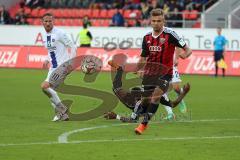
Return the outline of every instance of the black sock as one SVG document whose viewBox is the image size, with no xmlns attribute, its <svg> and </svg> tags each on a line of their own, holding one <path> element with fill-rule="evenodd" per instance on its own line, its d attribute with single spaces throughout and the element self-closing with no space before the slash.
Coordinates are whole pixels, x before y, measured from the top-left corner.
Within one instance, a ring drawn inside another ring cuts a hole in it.
<svg viewBox="0 0 240 160">
<path fill-rule="evenodd" d="M 163 105 L 167 106 L 171 106 L 172 108 L 172 103 L 170 103 L 170 100 L 165 98 L 163 95 L 160 100 L 160 103 Z"/>
<path fill-rule="evenodd" d="M 147 125 L 149 121 L 152 117 L 157 111 L 159 104 L 150 103 L 150 104 L 147 109 L 147 113 L 144 114 L 144 118 L 142 122 L 142 124 Z"/>
<path fill-rule="evenodd" d="M 222 72 L 223 73 L 222 76 L 225 77 L 225 69 L 223 67 Z"/>
<path fill-rule="evenodd" d="M 123 71 L 122 67 L 119 67 L 117 70 L 117 72 L 114 78 L 113 84 L 113 88 L 115 89 L 123 87 L 122 86 L 122 79 Z"/>
<path fill-rule="evenodd" d="M 218 74 L 218 66 L 216 64 L 215 69 L 215 75 L 217 78 Z"/>
</svg>

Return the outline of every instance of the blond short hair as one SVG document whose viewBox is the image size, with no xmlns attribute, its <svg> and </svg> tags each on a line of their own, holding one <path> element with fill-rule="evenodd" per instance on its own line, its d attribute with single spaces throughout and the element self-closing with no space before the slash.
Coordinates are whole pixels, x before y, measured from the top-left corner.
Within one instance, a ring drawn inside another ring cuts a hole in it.
<svg viewBox="0 0 240 160">
<path fill-rule="evenodd" d="M 164 13 L 162 9 L 158 8 L 154 9 L 150 12 L 151 17 L 152 16 L 164 16 Z"/>
</svg>

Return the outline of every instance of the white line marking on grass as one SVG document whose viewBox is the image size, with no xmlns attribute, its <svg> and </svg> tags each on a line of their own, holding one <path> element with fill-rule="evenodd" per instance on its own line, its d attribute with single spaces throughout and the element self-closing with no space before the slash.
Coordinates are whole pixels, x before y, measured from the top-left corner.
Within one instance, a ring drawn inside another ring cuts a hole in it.
<svg viewBox="0 0 240 160">
<path fill-rule="evenodd" d="M 58 137 L 58 142 L 61 143 L 68 143 L 68 137 L 72 134 L 79 132 L 83 132 L 84 131 L 97 129 L 104 128 L 112 127 L 117 126 L 128 125 L 133 124 L 137 125 L 134 123 L 125 123 L 121 124 L 116 124 L 108 126 L 106 125 L 93 127 L 85 128 L 78 129 L 66 132 L 62 134 Z M 196 120 L 184 121 L 177 121 L 175 122 L 182 123 L 187 122 L 187 123 L 204 122 L 210 122 L 227 121 L 236 121 L 240 120 L 240 119 L 204 119 L 200 120 Z M 158 122 L 150 122 L 153 123 L 162 123 L 165 121 L 161 122 L 162 121 Z"/>
<path fill-rule="evenodd" d="M 82 132 L 90 130 L 112 127 L 117 126 L 131 125 L 132 124 L 137 125 L 134 123 L 120 123 L 122 124 L 117 123 L 119 124 L 108 125 L 104 125 L 92 127 L 78 129 L 66 132 L 62 134 L 58 137 L 58 141 L 41 142 L 21 143 L 20 143 L 0 144 L 0 147 L 15 146 L 22 146 L 41 145 L 45 145 L 64 144 L 71 144 L 90 143 L 109 142 L 120 142 L 139 141 L 151 141 L 170 140 L 189 140 L 208 139 L 225 139 L 240 138 L 240 135 L 232 136 L 219 136 L 199 137 L 170 137 L 148 138 L 143 139 L 145 138 L 139 139 L 141 138 L 131 139 L 117 139 L 89 140 L 71 141 L 69 142 L 67 137 L 74 133 Z M 239 121 L 240 119 L 205 119 L 201 120 L 181 121 L 174 121 L 177 122 L 183 123 L 185 122 L 189 123 L 204 122 L 210 122 L 229 121 Z M 155 124 L 158 123 L 165 123 L 163 122 L 151 122 Z"/>
<path fill-rule="evenodd" d="M 24 146 L 41 145 L 52 145 L 57 144 L 57 145 L 69 144 L 73 144 L 90 143 L 95 143 L 112 142 L 127 142 L 144 141 L 166 141 L 183 140 L 196 140 L 213 139 L 227 139 L 240 138 L 240 136 L 211 136 L 207 137 L 168 137 L 150 138 L 145 138 L 127 139 L 112 139 L 94 140 L 88 140 L 72 141 L 65 143 L 60 143 L 56 141 L 49 142 L 45 142 L 27 143 L 9 144 L 0 144 L 0 147 L 15 146 Z"/>
<path fill-rule="evenodd" d="M 92 130 L 96 129 L 105 128 L 116 126 L 128 125 L 130 124 L 127 123 L 123 124 L 115 124 L 107 126 L 107 125 L 98 126 L 85 128 L 78 129 L 67 132 L 66 132 L 62 134 L 58 137 L 58 142 L 61 143 L 68 143 L 68 136 L 70 136 L 72 134 L 79 132 L 83 132 L 88 130 Z"/>
<path fill-rule="evenodd" d="M 0 147 L 15 146 L 24 146 L 39 145 L 46 145 L 59 144 L 59 142 L 55 141 L 52 141 L 48 142 L 38 142 L 24 143 L 17 143 L 13 144 L 15 143 L 10 144 L 12 143 L 8 144 L 0 144 Z"/>
</svg>

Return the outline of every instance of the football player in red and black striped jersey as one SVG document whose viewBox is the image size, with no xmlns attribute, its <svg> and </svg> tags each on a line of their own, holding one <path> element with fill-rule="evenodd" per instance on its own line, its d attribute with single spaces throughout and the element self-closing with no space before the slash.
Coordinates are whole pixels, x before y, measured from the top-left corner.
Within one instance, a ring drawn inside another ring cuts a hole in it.
<svg viewBox="0 0 240 160">
<path fill-rule="evenodd" d="M 190 48 L 186 44 L 183 39 L 179 37 L 175 31 L 171 29 L 164 26 L 165 22 L 164 14 L 162 9 L 153 9 L 151 12 L 151 24 L 153 31 L 147 34 L 143 37 L 142 50 L 141 57 L 136 68 L 136 72 L 140 70 L 140 69 L 144 67 L 144 74 L 142 84 L 144 85 L 144 89 L 147 90 L 155 88 L 151 94 L 145 95 L 145 100 L 148 101 L 148 106 L 147 113 L 142 122 L 135 130 L 135 134 L 141 134 L 147 127 L 148 122 L 151 118 L 153 114 L 157 111 L 159 101 L 162 95 L 166 92 L 168 88 L 169 82 L 172 78 L 173 62 L 175 47 L 178 47 L 184 49 L 183 58 L 186 58 L 190 56 L 192 52 Z M 162 84 L 155 83 L 160 81 L 158 80 L 162 80 Z"/>
</svg>

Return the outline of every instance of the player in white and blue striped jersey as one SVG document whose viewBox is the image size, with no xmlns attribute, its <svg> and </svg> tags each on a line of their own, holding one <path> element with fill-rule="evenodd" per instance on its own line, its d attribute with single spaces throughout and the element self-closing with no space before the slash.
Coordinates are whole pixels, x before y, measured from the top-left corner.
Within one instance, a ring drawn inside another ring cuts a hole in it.
<svg viewBox="0 0 240 160">
<path fill-rule="evenodd" d="M 52 14 L 51 13 L 47 13 L 43 15 L 42 20 L 43 26 L 46 32 L 44 36 L 44 45 L 47 49 L 48 50 L 48 54 L 47 58 L 44 62 L 43 67 L 46 68 L 50 65 L 49 70 L 47 77 L 41 85 L 42 90 L 50 99 L 51 103 L 53 106 L 56 112 L 56 114 L 53 120 L 54 121 L 62 120 L 66 120 L 69 118 L 67 114 L 67 109 L 61 101 L 57 94 L 57 93 L 54 89 L 54 85 L 55 85 L 53 80 L 56 80 L 62 76 L 55 73 L 59 67 L 65 66 L 66 71 L 70 73 L 71 64 L 69 63 L 70 59 L 74 58 L 76 55 L 76 49 L 77 49 L 72 40 L 67 36 L 65 32 L 59 29 L 54 26 L 54 18 Z M 67 72 L 62 72 L 62 73 L 66 73 Z M 67 63 L 64 65 L 62 64 Z"/>
</svg>

